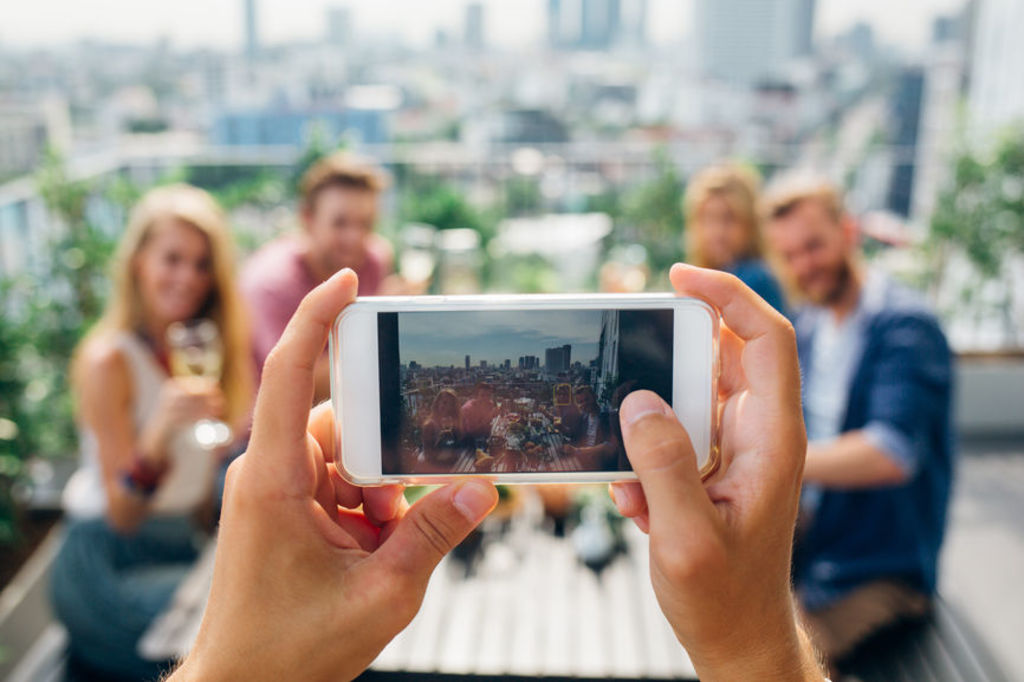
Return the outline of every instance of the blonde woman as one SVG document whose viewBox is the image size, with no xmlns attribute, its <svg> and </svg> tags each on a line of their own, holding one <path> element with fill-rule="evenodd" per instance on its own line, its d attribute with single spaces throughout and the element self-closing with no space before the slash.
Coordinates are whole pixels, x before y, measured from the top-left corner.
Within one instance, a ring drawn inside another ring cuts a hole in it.
<svg viewBox="0 0 1024 682">
<path fill-rule="evenodd" d="M 699 266 L 727 271 L 734 274 L 780 312 L 784 312 L 784 298 L 778 283 L 764 263 L 759 208 L 760 178 L 754 169 L 738 164 L 725 164 L 708 168 L 696 174 L 688 185 L 684 202 L 686 218 L 686 246 L 688 262 Z"/>
<path fill-rule="evenodd" d="M 163 609 L 195 556 L 193 512 L 211 501 L 219 453 L 196 444 L 191 426 L 200 419 L 222 419 L 243 433 L 251 402 L 253 373 L 244 317 L 234 280 L 232 245 L 223 213 L 208 193 L 188 185 L 175 185 L 152 190 L 137 204 L 114 259 L 114 288 L 104 314 L 77 349 L 72 364 L 72 383 L 80 432 L 81 464 L 65 489 L 64 504 L 68 519 L 67 538 L 53 568 L 54 610 L 69 630 L 72 663 L 95 677 L 138 679 L 158 675 L 160 664 L 142 660 L 136 652 L 137 640 L 155 615 Z M 217 324 L 224 348 L 222 379 L 218 382 L 190 382 L 170 376 L 166 335 L 171 323 L 205 317 Z"/>
</svg>

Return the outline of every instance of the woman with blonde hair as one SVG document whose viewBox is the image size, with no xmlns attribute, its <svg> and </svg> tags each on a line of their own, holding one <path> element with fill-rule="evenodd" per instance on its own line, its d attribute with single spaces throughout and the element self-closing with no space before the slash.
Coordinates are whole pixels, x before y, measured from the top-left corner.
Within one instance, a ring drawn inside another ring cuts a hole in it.
<svg viewBox="0 0 1024 682">
<path fill-rule="evenodd" d="M 784 312 L 784 298 L 778 283 L 764 263 L 759 208 L 760 178 L 755 170 L 747 166 L 736 164 L 724 164 L 705 169 L 694 176 L 688 185 L 684 201 L 686 220 L 686 255 L 689 262 L 698 266 L 723 270 L 733 273 L 780 312 Z"/>
<path fill-rule="evenodd" d="M 223 420 L 237 433 L 244 433 L 252 399 L 253 370 L 243 312 L 234 279 L 234 254 L 225 216 L 209 194 L 189 185 L 172 185 L 150 191 L 136 205 L 113 262 L 113 290 L 103 316 L 77 348 L 70 368 L 80 435 L 81 464 L 64 491 L 64 504 L 68 519 L 67 537 L 53 568 L 52 595 L 56 613 L 69 630 L 72 664 L 103 678 L 141 679 L 158 675 L 161 663 L 142 660 L 136 650 L 137 641 L 151 621 L 165 606 L 196 555 L 194 513 L 212 501 L 217 464 L 230 447 L 206 448 L 197 441 L 195 424 L 201 420 Z M 172 324 L 206 317 L 217 327 L 223 350 L 220 380 L 171 376 L 167 335 Z"/>
</svg>

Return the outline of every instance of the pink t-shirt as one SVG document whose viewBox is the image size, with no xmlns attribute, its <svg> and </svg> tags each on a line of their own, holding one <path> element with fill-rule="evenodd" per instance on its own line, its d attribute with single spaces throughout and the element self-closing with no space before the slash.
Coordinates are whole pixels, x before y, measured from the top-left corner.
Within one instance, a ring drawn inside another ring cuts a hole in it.
<svg viewBox="0 0 1024 682">
<path fill-rule="evenodd" d="M 302 255 L 302 245 L 297 237 L 285 236 L 268 243 L 251 256 L 244 266 L 241 276 L 241 292 L 248 306 L 251 321 L 252 347 L 257 370 L 261 372 L 267 355 L 280 338 L 288 322 L 305 296 L 319 284 L 312 275 Z M 390 245 L 381 237 L 374 235 L 367 241 L 367 254 L 361 266 L 354 269 L 359 278 L 359 296 L 376 295 L 384 278 L 391 272 L 392 254 Z"/>
</svg>

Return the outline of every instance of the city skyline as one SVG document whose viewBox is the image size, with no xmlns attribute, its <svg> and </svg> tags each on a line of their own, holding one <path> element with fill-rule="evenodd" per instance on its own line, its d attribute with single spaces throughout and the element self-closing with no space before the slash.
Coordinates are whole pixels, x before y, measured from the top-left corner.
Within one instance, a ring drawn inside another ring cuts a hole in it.
<svg viewBox="0 0 1024 682">
<path fill-rule="evenodd" d="M 472 367 L 479 367 L 481 359 L 487 361 L 489 367 L 496 367 L 510 359 L 512 368 L 518 368 L 518 359 L 523 356 L 534 356 L 543 359 L 548 349 L 570 345 L 572 362 L 579 361 L 586 365 L 597 356 L 603 310 L 597 310 L 509 312 L 488 311 L 399 313 L 399 363 L 407 366 L 411 360 L 424 367 L 464 367 L 467 354 Z"/>
<path fill-rule="evenodd" d="M 129 0 L 107 0 L 101 13 L 92 5 L 55 0 L 40 0 L 7 8 L 5 25 L 0 28 L 0 46 L 47 47 L 87 39 L 135 44 L 153 43 L 165 37 L 180 46 L 214 48 L 240 52 L 245 44 L 243 6 L 239 0 L 221 0 L 212 3 L 199 0 L 182 0 L 173 4 L 134 3 Z M 260 41 L 266 45 L 324 39 L 327 33 L 326 17 L 330 8 L 351 7 L 357 34 L 365 39 L 397 38 L 411 44 L 428 45 L 440 29 L 456 36 L 462 36 L 467 0 L 436 0 L 427 8 L 414 0 L 394 0 L 386 4 L 360 0 L 300 0 L 258 0 Z M 863 20 L 873 26 L 882 40 L 910 48 L 918 48 L 927 43 L 933 17 L 962 8 L 964 0 L 903 0 L 897 12 L 886 0 L 863 0 L 857 4 L 838 0 L 819 0 L 814 32 L 818 38 L 837 35 Z M 546 40 L 545 0 L 511 3 L 484 0 L 484 34 L 488 42 L 504 47 L 532 47 Z M 664 45 L 681 42 L 693 28 L 693 1 L 649 0 L 647 28 L 651 43 Z"/>
</svg>

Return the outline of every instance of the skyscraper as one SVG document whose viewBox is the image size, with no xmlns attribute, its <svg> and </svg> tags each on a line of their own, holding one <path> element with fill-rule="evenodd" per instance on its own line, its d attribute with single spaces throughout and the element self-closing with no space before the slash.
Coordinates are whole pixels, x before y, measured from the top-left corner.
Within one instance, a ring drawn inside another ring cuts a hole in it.
<svg viewBox="0 0 1024 682">
<path fill-rule="evenodd" d="M 547 11 L 547 27 L 548 43 L 550 47 L 557 48 L 563 46 L 563 0 L 548 0 Z"/>
<path fill-rule="evenodd" d="M 745 85 L 778 75 L 787 61 L 810 50 L 813 27 L 815 0 L 697 0 L 695 14 L 696 39 L 702 72 L 706 76 Z"/>
<path fill-rule="evenodd" d="M 620 21 L 621 25 L 620 33 L 622 42 L 631 46 L 637 46 L 644 45 L 647 40 L 647 26 L 648 0 L 622 0 Z"/>
<path fill-rule="evenodd" d="M 326 10 L 327 26 L 326 40 L 330 45 L 348 47 L 351 41 L 352 31 L 352 12 L 350 8 L 345 6 L 330 7 Z"/>
<path fill-rule="evenodd" d="M 251 62 L 258 57 L 260 50 L 258 30 L 257 4 L 257 0 L 243 0 L 244 5 L 245 41 L 245 55 Z"/>
<path fill-rule="evenodd" d="M 478 2 L 470 2 L 465 9 L 465 26 L 464 41 L 466 46 L 473 49 L 479 49 L 483 47 L 484 43 L 484 9 L 482 3 Z"/>
<path fill-rule="evenodd" d="M 556 374 L 562 372 L 568 371 L 571 365 L 571 345 L 565 343 L 565 345 L 549 348 L 545 350 L 545 372 L 549 374 Z"/>
<path fill-rule="evenodd" d="M 1024 119 L 1024 79 L 1021 68 L 1024 63 L 1024 41 L 1019 34 L 1024 23 L 1024 4 L 1018 0 L 978 0 L 971 43 L 968 107 L 972 141 L 986 142 L 1004 126 L 1014 121 Z"/>
<path fill-rule="evenodd" d="M 612 46 L 619 38 L 621 25 L 621 11 L 620 0 L 582 0 L 579 41 L 579 46 L 588 49 L 606 49 Z"/>
<path fill-rule="evenodd" d="M 470 369 L 471 365 L 471 360 L 470 355 L 467 354 L 465 357 L 465 369 Z"/>
</svg>

